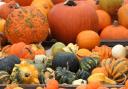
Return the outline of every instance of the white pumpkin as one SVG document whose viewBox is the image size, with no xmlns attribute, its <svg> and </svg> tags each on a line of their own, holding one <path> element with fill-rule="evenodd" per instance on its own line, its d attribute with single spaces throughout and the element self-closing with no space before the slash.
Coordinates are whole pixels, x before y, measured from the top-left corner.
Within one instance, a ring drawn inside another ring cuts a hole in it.
<svg viewBox="0 0 128 89">
<path fill-rule="evenodd" d="M 76 85 L 87 84 L 87 81 L 82 79 L 77 79 L 79 80 L 74 80 L 72 83 L 72 85 Z"/>
<path fill-rule="evenodd" d="M 126 48 L 122 45 L 119 44 L 115 46 L 112 48 L 112 56 L 115 58 L 122 58 L 126 57 Z"/>
</svg>

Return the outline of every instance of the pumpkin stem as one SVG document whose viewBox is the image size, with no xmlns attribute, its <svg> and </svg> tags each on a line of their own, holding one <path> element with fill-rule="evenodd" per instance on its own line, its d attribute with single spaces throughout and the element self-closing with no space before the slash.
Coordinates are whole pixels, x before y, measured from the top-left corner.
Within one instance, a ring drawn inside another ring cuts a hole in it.
<svg viewBox="0 0 128 89">
<path fill-rule="evenodd" d="M 99 0 L 96 0 L 96 5 L 99 5 Z"/>
<path fill-rule="evenodd" d="M 64 3 L 64 5 L 71 6 L 76 6 L 77 4 L 73 1 L 75 0 L 66 0 Z"/>
<path fill-rule="evenodd" d="M 20 6 L 17 2 L 15 8 L 16 9 L 20 8 Z"/>
<path fill-rule="evenodd" d="M 114 20 L 113 24 L 114 26 L 118 26 L 119 24 L 117 20 Z"/>
</svg>

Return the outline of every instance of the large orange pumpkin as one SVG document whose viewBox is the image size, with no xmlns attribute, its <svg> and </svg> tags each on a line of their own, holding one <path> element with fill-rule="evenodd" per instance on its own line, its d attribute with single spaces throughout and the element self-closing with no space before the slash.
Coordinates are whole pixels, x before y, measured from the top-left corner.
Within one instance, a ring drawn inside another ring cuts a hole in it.
<svg viewBox="0 0 128 89">
<path fill-rule="evenodd" d="M 31 5 L 36 7 L 38 9 L 44 14 L 47 16 L 48 13 L 53 6 L 53 4 L 51 0 L 33 0 Z"/>
<path fill-rule="evenodd" d="M 37 9 L 31 6 L 27 6 L 29 7 L 22 7 L 18 9 L 16 9 L 11 13 L 9 15 L 6 21 L 5 28 L 5 35 L 6 35 L 8 39 L 11 43 L 24 42 L 28 44 L 33 43 L 37 43 L 45 40 L 47 36 L 49 31 L 48 32 L 49 27 L 48 24 L 47 17 L 44 15 Z"/>
<path fill-rule="evenodd" d="M 106 27 L 106 26 L 111 25 L 111 17 L 108 13 L 103 10 L 96 10 L 97 16 L 98 14 L 99 24 L 99 29 L 101 30 Z"/>
<path fill-rule="evenodd" d="M 119 9 L 118 14 L 118 19 L 120 24 L 127 28 L 128 28 L 128 18 L 127 14 L 128 10 L 128 4 L 127 4 L 123 6 Z"/>
<path fill-rule="evenodd" d="M 29 6 L 33 0 L 3 0 L 3 1 L 8 3 L 8 2 L 12 1 L 16 1 L 18 3 L 22 6 Z"/>
<path fill-rule="evenodd" d="M 15 9 L 18 8 L 18 7 L 15 1 L 10 1 L 12 2 L 6 3 L 0 6 L 0 17 L 6 19 L 9 14 Z"/>
<path fill-rule="evenodd" d="M 119 25 L 117 21 L 114 21 L 114 24 L 106 27 L 107 28 L 104 28 L 100 35 L 101 39 L 106 40 L 128 40 L 128 29 L 127 29 L 121 25 Z"/>
<path fill-rule="evenodd" d="M 82 48 L 90 49 L 90 50 L 94 48 L 95 46 L 99 46 L 100 44 L 100 37 L 99 36 L 96 32 L 89 30 L 85 31 L 83 31 L 78 34 L 77 39 L 76 41 L 79 47 Z"/>
<path fill-rule="evenodd" d="M 63 3 L 55 5 L 51 10 L 48 15 L 49 24 L 50 26 L 53 38 L 57 39 L 59 41 L 66 43 L 75 42 L 76 37 L 78 33 L 84 30 L 89 29 L 96 31 L 98 31 L 98 17 L 94 8 L 93 8 L 88 4 L 84 2 L 86 1 L 76 1 L 70 0 L 72 1 L 68 0 L 70 1 L 65 4 Z"/>
</svg>

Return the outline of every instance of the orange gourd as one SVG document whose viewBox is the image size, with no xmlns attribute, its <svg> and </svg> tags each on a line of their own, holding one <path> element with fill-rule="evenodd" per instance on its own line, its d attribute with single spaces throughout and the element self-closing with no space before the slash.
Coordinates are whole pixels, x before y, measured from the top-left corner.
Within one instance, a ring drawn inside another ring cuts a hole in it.
<svg viewBox="0 0 128 89">
<path fill-rule="evenodd" d="M 101 61 L 108 58 L 112 56 L 112 53 L 111 48 L 105 45 L 103 45 L 100 47 L 97 46 L 91 51 L 96 52 L 97 52 L 100 57 Z"/>
<path fill-rule="evenodd" d="M 94 48 L 95 46 L 99 46 L 100 44 L 100 37 L 99 36 L 96 32 L 89 30 L 85 31 L 83 31 L 78 34 L 77 37 L 76 41 L 79 47 L 81 48 L 85 48 L 90 50 Z"/>
<path fill-rule="evenodd" d="M 97 73 L 102 73 L 106 75 L 107 77 L 108 75 L 108 74 L 105 69 L 104 67 L 97 67 L 92 70 L 92 74 Z"/>
<path fill-rule="evenodd" d="M 93 53 L 87 49 L 79 49 L 76 53 L 76 55 L 78 58 L 80 60 L 85 57 L 89 56 Z"/>
<path fill-rule="evenodd" d="M 118 24 L 118 21 L 114 21 L 113 25 L 110 25 L 103 29 L 103 30 L 100 35 L 100 36 L 102 40 L 128 40 L 128 29 L 123 26 Z"/>
<path fill-rule="evenodd" d="M 96 88 L 99 89 L 109 89 L 109 88 L 102 86 L 103 87 Z"/>
<path fill-rule="evenodd" d="M 96 10 L 97 16 L 98 14 L 99 24 L 99 29 L 101 30 L 110 25 L 111 25 L 111 17 L 108 13 L 103 10 Z"/>
<path fill-rule="evenodd" d="M 93 82 L 89 83 L 86 87 L 88 89 L 97 89 L 103 85 L 99 82 Z"/>
<path fill-rule="evenodd" d="M 46 86 L 46 89 L 59 89 L 59 85 L 58 81 L 53 79 L 49 79 Z"/>
<path fill-rule="evenodd" d="M 128 10 L 128 4 L 124 5 L 118 10 L 118 18 L 120 25 L 124 26 L 124 27 L 128 28 L 128 18 L 127 14 Z"/>
<path fill-rule="evenodd" d="M 47 38 L 49 31 L 49 27 L 47 19 L 48 18 L 39 11 L 39 10 L 34 7 L 30 6 L 26 6 L 28 7 L 22 7 L 18 9 L 16 9 L 12 12 L 11 12 L 6 20 L 5 29 L 5 34 L 9 41 L 13 44 L 19 42 L 25 42 L 26 44 L 35 43 L 39 43 L 43 41 Z"/>
</svg>

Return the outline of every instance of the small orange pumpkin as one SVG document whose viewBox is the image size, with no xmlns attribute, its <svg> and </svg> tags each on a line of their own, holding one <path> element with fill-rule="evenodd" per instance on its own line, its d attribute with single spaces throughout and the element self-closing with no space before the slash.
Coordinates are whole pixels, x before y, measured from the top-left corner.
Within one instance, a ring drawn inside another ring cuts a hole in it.
<svg viewBox="0 0 128 89">
<path fill-rule="evenodd" d="M 110 25 L 103 29 L 100 35 L 101 39 L 106 40 L 128 40 L 128 29 L 123 26 L 118 24 L 118 21 L 114 21 L 113 25 Z"/>
<path fill-rule="evenodd" d="M 104 59 L 108 58 L 112 56 L 112 51 L 110 50 L 113 50 L 109 47 L 105 45 L 103 45 L 100 47 L 97 46 L 91 51 L 96 52 L 99 54 L 101 61 Z"/>
<path fill-rule="evenodd" d="M 89 30 L 85 31 L 83 31 L 78 34 L 77 36 L 77 40 L 76 41 L 79 47 L 81 48 L 85 48 L 90 50 L 94 48 L 95 46 L 99 46 L 100 44 L 100 37 L 99 36 L 96 32 Z"/>
<path fill-rule="evenodd" d="M 59 89 L 59 85 L 58 81 L 53 79 L 49 79 L 47 82 L 47 84 L 46 89 Z"/>
<path fill-rule="evenodd" d="M 103 85 L 99 82 L 92 82 L 90 83 L 86 86 L 87 88 L 88 89 L 97 89 Z"/>
<path fill-rule="evenodd" d="M 103 10 L 96 10 L 97 16 L 98 14 L 99 24 L 99 29 L 101 30 L 107 26 L 111 25 L 111 17 L 108 13 Z"/>
</svg>

